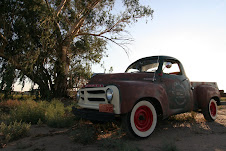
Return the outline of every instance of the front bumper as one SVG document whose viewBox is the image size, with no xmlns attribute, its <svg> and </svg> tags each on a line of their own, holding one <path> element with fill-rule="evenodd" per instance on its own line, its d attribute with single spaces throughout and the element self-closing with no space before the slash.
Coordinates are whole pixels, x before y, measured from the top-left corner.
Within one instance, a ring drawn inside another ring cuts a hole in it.
<svg viewBox="0 0 226 151">
<path fill-rule="evenodd" d="M 84 109 L 78 109 L 74 107 L 72 107 L 72 111 L 75 116 L 85 119 L 89 120 L 100 121 L 113 121 L 115 119 L 115 115 L 114 113 L 110 113 L 100 112 L 96 110 Z"/>
</svg>

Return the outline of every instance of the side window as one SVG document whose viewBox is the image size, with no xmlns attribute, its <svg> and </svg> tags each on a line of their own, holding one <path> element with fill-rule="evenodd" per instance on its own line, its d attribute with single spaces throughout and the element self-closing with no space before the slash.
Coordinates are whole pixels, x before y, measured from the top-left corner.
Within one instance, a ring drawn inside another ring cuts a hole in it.
<svg viewBox="0 0 226 151">
<path fill-rule="evenodd" d="M 178 63 L 176 62 L 167 61 L 163 63 L 163 68 L 162 69 L 163 73 L 167 74 L 176 75 L 181 75 L 181 71 Z"/>
</svg>

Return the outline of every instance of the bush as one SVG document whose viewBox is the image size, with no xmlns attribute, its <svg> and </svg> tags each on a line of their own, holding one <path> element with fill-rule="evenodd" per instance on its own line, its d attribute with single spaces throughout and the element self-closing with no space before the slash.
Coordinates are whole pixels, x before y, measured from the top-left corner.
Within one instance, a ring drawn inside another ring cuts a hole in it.
<svg viewBox="0 0 226 151">
<path fill-rule="evenodd" d="M 9 113 L 9 112 L 11 109 L 15 109 L 17 107 L 21 104 L 18 100 L 6 100 L 8 101 L 4 101 L 0 102 L 0 108 L 2 112 Z"/>
<path fill-rule="evenodd" d="M 34 102 L 36 101 L 31 100 L 28 100 L 24 101 L 14 101 L 19 103 L 16 104 L 18 105 L 10 105 L 14 103 L 9 103 L 12 101 L 7 101 L 8 103 L 4 103 L 4 105 L 7 104 L 11 108 L 9 112 L 9 117 L 10 115 L 9 121 L 15 121 L 15 120 L 33 124 L 40 124 L 40 121 L 42 124 L 46 124 L 49 126 L 58 128 L 67 127 L 71 126 L 73 123 L 73 116 L 71 112 L 71 106 L 66 107 L 65 108 L 63 103 L 62 102 L 58 100 L 54 100 L 50 102 L 44 101 Z M 0 119 L 6 119 L 6 116 L 2 117 L 0 115 Z"/>
<path fill-rule="evenodd" d="M 8 124 L 7 126 L 6 124 L 2 122 L 0 126 L 0 133 L 2 134 L 3 138 L 4 139 L 0 141 L 6 143 L 7 143 L 11 141 L 16 140 L 20 138 L 22 138 L 28 135 L 28 133 L 30 129 L 31 124 L 23 123 L 20 121 L 21 122 L 13 121 L 15 122 L 10 122 L 9 126 Z"/>
<path fill-rule="evenodd" d="M 64 107 L 64 105 L 61 101 L 57 100 L 53 100 L 47 107 L 46 110 L 45 117 L 47 125 L 51 127 L 56 127 L 58 128 L 67 127 L 71 126 L 73 122 L 72 117 L 71 110 L 67 109 L 69 108 Z"/>
<path fill-rule="evenodd" d="M 21 103 L 18 107 L 13 110 L 10 111 L 11 119 L 11 121 L 16 121 L 14 120 L 21 121 L 33 124 L 38 124 L 36 123 L 40 120 L 45 121 L 45 110 L 42 105 L 32 100 L 29 100 L 25 101 L 21 101 Z"/>
</svg>

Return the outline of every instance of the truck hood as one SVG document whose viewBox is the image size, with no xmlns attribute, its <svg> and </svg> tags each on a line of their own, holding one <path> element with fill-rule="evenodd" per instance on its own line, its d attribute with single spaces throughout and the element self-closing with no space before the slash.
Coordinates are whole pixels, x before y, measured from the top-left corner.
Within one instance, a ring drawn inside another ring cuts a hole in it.
<svg viewBox="0 0 226 151">
<path fill-rule="evenodd" d="M 88 84 L 88 85 L 91 84 L 104 84 L 102 85 L 114 84 L 115 82 L 124 81 L 152 81 L 154 77 L 154 73 L 149 73 L 141 72 L 139 73 L 125 73 L 109 74 L 97 74 L 93 76 Z"/>
</svg>

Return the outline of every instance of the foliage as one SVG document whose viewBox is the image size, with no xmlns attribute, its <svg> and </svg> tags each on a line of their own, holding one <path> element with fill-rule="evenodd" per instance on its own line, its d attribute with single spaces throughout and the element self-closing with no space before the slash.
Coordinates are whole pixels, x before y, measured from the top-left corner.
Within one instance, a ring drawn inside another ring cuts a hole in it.
<svg viewBox="0 0 226 151">
<path fill-rule="evenodd" d="M 7 98 L 10 94 L 13 88 L 13 83 L 15 82 L 14 80 L 16 76 L 14 67 L 12 66 L 2 58 L 0 58 L 0 92 L 3 92 L 4 93 L 4 97 Z"/>
<path fill-rule="evenodd" d="M 37 124 L 40 118 L 43 122 L 45 119 L 45 110 L 42 105 L 44 104 L 40 104 L 32 100 L 28 100 L 24 101 L 21 101 L 21 105 L 20 105 L 15 109 L 10 111 L 11 116 L 11 120 L 14 121 L 16 120 L 25 122 L 33 124 Z"/>
<path fill-rule="evenodd" d="M 50 102 L 44 101 L 34 102 L 36 101 L 31 100 L 28 100 L 24 101 L 20 101 L 19 105 L 14 108 L 10 110 L 10 121 L 15 121 L 15 120 L 33 124 L 37 124 L 41 125 L 46 123 L 48 126 L 53 127 L 59 127 L 57 128 L 64 127 L 68 127 L 72 125 L 74 121 L 73 122 L 73 117 L 71 111 L 71 106 L 66 107 L 65 108 L 63 103 L 59 100 L 54 100 Z"/>
<path fill-rule="evenodd" d="M 65 108 L 63 103 L 61 101 L 57 100 L 54 100 L 47 106 L 45 114 L 45 119 L 48 126 L 53 127 L 57 127 L 59 128 L 64 127 L 68 127 L 72 125 L 73 124 L 73 120 L 71 112 L 71 108 Z"/>
<path fill-rule="evenodd" d="M 14 109 L 20 105 L 21 104 L 18 100 L 14 100 L 8 99 L 10 100 L 0 102 L 0 107 L 1 111 L 8 113 L 10 110 L 10 109 Z"/>
<path fill-rule="evenodd" d="M 103 57 L 106 56 L 105 50 L 108 42 L 112 42 L 120 46 L 125 50 L 125 45 L 132 40 L 128 36 L 126 29 L 127 26 L 137 22 L 139 18 L 151 16 L 153 12 L 149 6 L 142 5 L 139 0 L 123 0 L 119 1 L 113 0 L 59 0 L 55 1 L 49 0 L 38 0 L 34 1 L 26 0 L 5 0 L 0 2 L 0 70 L 5 72 L 0 72 L 0 88 L 7 91 L 12 89 L 12 85 L 18 78 L 23 86 L 28 77 L 32 83 L 38 85 L 42 98 L 50 99 L 54 97 L 61 97 L 68 96 L 67 90 L 78 85 L 91 76 L 91 64 L 100 62 Z M 115 4 L 121 5 L 119 12 L 114 11 Z"/>
<path fill-rule="evenodd" d="M 30 129 L 31 124 L 24 123 L 20 121 L 21 122 L 13 121 L 15 122 L 10 122 L 9 126 L 8 124 L 7 126 L 6 124 L 2 122 L 0 126 L 0 132 L 3 136 L 3 140 L 1 140 L 5 143 L 22 138 L 28 135 L 28 133 Z"/>
</svg>

